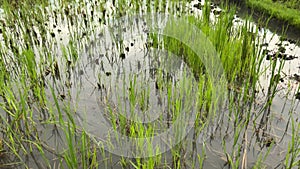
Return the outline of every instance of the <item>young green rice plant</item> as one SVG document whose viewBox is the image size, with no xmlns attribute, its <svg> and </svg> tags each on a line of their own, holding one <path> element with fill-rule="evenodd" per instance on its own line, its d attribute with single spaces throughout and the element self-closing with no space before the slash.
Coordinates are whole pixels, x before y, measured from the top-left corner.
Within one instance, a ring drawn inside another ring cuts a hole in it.
<svg viewBox="0 0 300 169">
<path fill-rule="evenodd" d="M 300 140 L 299 133 L 300 125 L 294 122 L 296 121 L 294 119 L 293 116 L 291 120 L 292 124 L 291 123 L 292 131 L 292 137 L 290 142 L 289 143 L 287 152 L 286 157 L 284 162 L 285 166 L 285 167 L 290 169 L 293 168 L 298 167 L 300 166 L 299 162 L 300 163 L 299 157 L 300 151 Z"/>
<path fill-rule="evenodd" d="M 259 124 L 258 128 L 263 130 L 263 137 L 265 134 L 266 129 L 267 131 L 267 122 L 269 121 L 269 117 L 271 112 L 270 108 L 272 104 L 272 102 L 275 96 L 278 91 L 277 86 L 279 84 L 280 80 L 280 73 L 283 68 L 284 64 L 284 60 L 279 60 L 279 62 L 277 57 L 276 60 L 270 62 L 271 70 L 271 76 L 267 93 L 267 98 L 265 106 L 261 110 L 259 113 L 260 115 L 262 112 L 262 117 Z M 278 54 L 277 52 L 277 54 L 276 57 Z"/>
<path fill-rule="evenodd" d="M 202 169 L 203 167 L 204 161 L 206 157 L 206 156 L 205 152 L 206 154 L 205 149 L 205 143 L 203 143 L 202 149 L 202 153 L 201 154 L 197 154 L 197 158 L 199 162 L 199 168 Z"/>
<path fill-rule="evenodd" d="M 264 168 L 268 167 L 263 163 L 267 160 L 266 159 L 270 153 L 274 144 L 268 148 L 266 153 L 264 154 L 261 153 L 257 159 L 257 161 L 256 161 L 254 166 L 252 167 L 256 169 L 260 168 Z"/>
<path fill-rule="evenodd" d="M 71 128 L 70 124 L 68 124 L 67 126 L 67 130 L 69 130 L 65 132 L 66 136 L 67 146 L 68 144 L 68 149 L 65 154 L 64 157 L 69 168 L 78 168 L 79 166 L 78 167 L 79 162 L 77 158 L 76 146 L 75 143 L 76 141 L 74 139 L 75 133 Z"/>
<path fill-rule="evenodd" d="M 45 158 L 45 153 L 42 147 L 42 145 L 37 136 L 38 134 L 35 123 L 33 119 L 33 113 L 34 109 L 31 107 L 29 107 L 33 105 L 27 101 L 29 95 L 24 94 L 21 90 L 23 86 L 17 85 L 19 93 L 15 99 L 14 104 L 16 107 L 16 109 L 12 111 L 8 111 L 7 106 L 12 102 L 8 100 L 8 105 L 3 105 L 7 108 L 2 107 L 6 111 L 10 117 L 11 121 L 7 125 L 7 130 L 2 132 L 6 133 L 4 138 L 8 148 L 8 154 L 15 160 L 10 164 L 17 166 L 17 163 L 26 166 L 27 161 L 24 161 L 23 156 L 29 155 L 34 157 L 35 152 L 39 153 L 44 160 L 44 162 L 49 164 L 46 157 Z M 5 114 L 1 114 L 1 118 L 4 119 Z M 40 166 L 39 162 L 35 161 L 36 165 Z M 25 88 L 25 93 L 30 90 Z M 10 100 L 6 95 L 5 99 Z M 25 84 L 20 84 L 23 85 Z M 5 90 L 8 91 L 10 90 Z M 3 120 L 6 121 L 8 120 Z"/>
<path fill-rule="evenodd" d="M 85 131 L 80 129 L 75 123 L 74 119 L 75 115 L 71 112 L 73 111 L 70 106 L 69 101 L 65 101 L 68 103 L 61 105 L 56 98 L 53 88 L 52 87 L 52 92 L 54 96 L 54 100 L 58 114 L 58 120 L 57 125 L 59 125 L 62 130 L 62 134 L 66 137 L 62 139 L 64 140 L 67 148 L 64 148 L 64 152 L 62 153 L 63 157 L 63 163 L 69 168 L 84 168 L 95 167 L 99 166 L 97 161 L 99 152 L 95 146 L 95 142 Z"/>
</svg>

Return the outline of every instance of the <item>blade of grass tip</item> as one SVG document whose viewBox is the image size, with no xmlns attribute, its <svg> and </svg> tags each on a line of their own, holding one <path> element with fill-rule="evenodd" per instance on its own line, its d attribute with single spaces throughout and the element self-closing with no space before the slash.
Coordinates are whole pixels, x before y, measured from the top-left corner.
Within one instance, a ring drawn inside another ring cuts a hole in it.
<svg viewBox="0 0 300 169">
<path fill-rule="evenodd" d="M 24 162 L 21 156 L 20 155 L 19 151 L 17 149 L 18 143 L 15 142 L 15 140 L 16 138 L 11 135 L 15 132 L 9 132 L 8 134 L 7 132 L 8 141 L 3 140 L 3 141 L 5 144 L 9 149 L 10 150 L 12 151 L 13 155 L 15 155 L 22 163 Z M 26 151 L 24 148 L 23 150 L 25 150 L 24 152 L 27 153 Z"/>
<path fill-rule="evenodd" d="M 56 107 L 58 112 L 59 118 L 59 123 L 63 126 L 64 126 L 64 122 L 60 106 L 58 102 L 58 100 L 54 90 L 52 86 L 50 86 L 50 88 L 54 101 Z M 63 128 L 65 131 L 64 127 Z"/>
<path fill-rule="evenodd" d="M 68 145 L 68 149 L 66 153 L 68 153 L 65 156 L 68 160 L 69 167 L 74 168 L 78 168 L 78 161 L 76 155 L 76 147 L 74 145 L 74 141 L 75 133 L 74 128 L 72 131 L 70 124 L 68 123 L 67 127 L 68 131 L 64 134 L 66 134 L 66 137 Z"/>
<path fill-rule="evenodd" d="M 89 155 L 86 153 L 89 153 L 88 149 L 86 149 L 87 143 L 86 141 L 87 139 L 85 132 L 83 131 L 81 135 L 81 158 L 82 162 L 81 160 L 82 168 L 85 169 L 86 169 L 88 165 L 86 159 L 87 159 Z"/>
<path fill-rule="evenodd" d="M 44 161 L 42 162 L 46 162 L 46 164 L 49 168 L 51 166 L 49 161 L 45 154 L 45 153 L 42 146 L 37 142 L 31 140 L 27 140 L 25 141 L 31 144 L 35 145 L 35 146 L 38 150 L 40 153 L 40 154 L 42 157 Z"/>
<path fill-rule="evenodd" d="M 98 167 L 97 156 L 97 149 L 95 146 L 93 152 L 92 156 L 92 160 L 88 162 L 90 162 L 91 169 L 92 168 L 97 168 Z M 105 154 L 102 153 L 103 158 L 104 156 L 103 160 L 104 158 L 105 167 L 106 169 L 108 167 L 107 163 L 107 159 L 106 161 L 105 156 L 106 158 Z"/>
</svg>

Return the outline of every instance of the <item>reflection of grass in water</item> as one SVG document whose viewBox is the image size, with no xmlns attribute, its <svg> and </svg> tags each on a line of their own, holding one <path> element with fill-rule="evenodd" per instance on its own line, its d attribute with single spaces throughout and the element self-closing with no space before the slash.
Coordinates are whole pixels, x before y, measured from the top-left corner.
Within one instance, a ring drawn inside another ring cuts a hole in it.
<svg viewBox="0 0 300 169">
<path fill-rule="evenodd" d="M 15 4 L 11 7 L 8 1 L 4 1 L 2 7 L 6 12 L 5 26 L 1 26 L 3 40 L 0 51 L 0 79 L 1 108 L 3 112 L 1 118 L 0 157 L 7 156 L 8 160 L 0 161 L 0 166 L 18 166 L 30 168 L 33 164 L 40 168 L 51 167 L 51 165 L 62 166 L 66 168 L 96 168 L 100 166 L 109 167 L 114 165 L 112 156 L 103 149 L 102 142 L 94 140 L 93 136 L 76 124 L 75 114 L 70 97 L 70 89 L 72 85 L 69 75 L 73 70 L 79 58 L 77 47 L 81 46 L 84 41 L 89 42 L 85 32 L 92 32 L 91 20 L 85 18 L 92 16 L 91 11 L 82 1 L 77 9 L 70 9 L 66 6 L 70 3 L 64 0 L 58 10 L 50 9 L 48 13 L 45 9 L 48 3 L 40 1 L 41 6 L 26 5 L 27 0 L 18 13 Z M 280 72 L 280 68 L 276 73 L 276 66 L 281 63 L 271 61 L 272 76 L 267 95 L 267 104 L 258 112 L 253 112 L 253 108 L 262 60 L 261 52 L 249 31 L 253 31 L 248 22 L 234 33 L 232 23 L 234 11 L 225 10 L 216 23 L 210 23 L 209 18 L 209 7 L 205 6 L 204 18 L 198 18 L 194 16 L 186 16 L 190 22 L 202 30 L 214 45 L 222 61 L 228 84 L 229 93 L 228 98 L 228 114 L 213 112 L 218 124 L 214 127 L 222 129 L 224 135 L 230 135 L 231 128 L 233 132 L 233 142 L 226 142 L 224 138 L 222 145 L 227 164 L 234 168 L 246 165 L 247 149 L 254 137 L 246 134 L 247 129 L 258 120 L 261 114 L 263 117 L 258 128 L 267 129 L 268 115 L 272 101 L 275 95 L 278 82 L 275 75 Z M 161 42 L 156 39 L 156 35 L 152 35 L 152 39 L 156 48 L 162 46 L 179 56 L 183 56 L 183 60 L 189 65 L 198 81 L 198 89 L 203 92 L 194 93 L 198 101 L 198 112 L 194 130 L 192 134 L 194 140 L 202 133 L 210 111 L 216 106 L 211 94 L 216 90 L 212 84 L 200 59 L 194 52 L 181 43 L 165 36 Z M 165 121 L 171 124 L 175 121 L 179 114 L 183 104 L 180 99 L 172 98 L 172 84 L 165 80 L 161 71 L 157 79 L 157 87 L 159 91 L 166 91 L 170 113 L 165 117 L 160 117 L 156 125 L 145 125 L 128 121 L 125 117 L 118 116 L 113 112 L 114 108 L 109 106 L 112 126 L 115 130 L 120 129 L 125 135 L 141 138 L 147 136 L 152 136 L 158 133 L 157 128 L 163 126 Z M 146 159 L 138 158 L 134 160 L 121 158 L 120 162 L 122 167 L 147 168 L 164 167 L 181 168 L 190 167 L 201 168 L 205 163 L 206 146 L 207 142 L 202 145 L 201 152 L 196 152 L 195 156 L 188 151 L 188 140 L 184 140 L 174 147 L 169 155 L 160 155 Z M 74 29 L 69 26 L 71 41 L 64 48 L 62 58 L 58 58 L 55 51 L 56 40 L 52 37 L 54 32 L 48 27 L 58 26 L 59 15 L 66 17 L 68 25 L 74 25 Z M 296 162 L 299 155 L 299 125 L 292 119 L 292 137 L 284 163 L 286 167 L 290 168 L 300 165 Z M 64 148 L 52 147 L 43 141 L 40 130 L 45 123 L 59 129 Z M 135 105 L 139 105 L 143 111 L 147 111 L 149 90 L 134 90 L 136 84 L 131 83 L 130 98 L 133 113 Z M 121 13 L 115 12 L 122 16 L 129 8 L 126 1 L 118 1 Z M 256 165 L 259 169 L 268 157 L 262 155 L 257 161 Z M 155 1 L 153 9 L 162 9 L 165 2 Z M 179 86 L 177 95 L 186 92 L 190 88 Z M 144 8 L 134 1 L 133 10 Z M 36 160 L 32 164 L 26 161 L 27 155 Z M 57 20 L 50 26 L 48 15 Z M 153 152 L 153 150 L 144 150 L 141 142 L 139 146 L 140 151 Z M 194 150 L 197 145 L 195 140 L 192 144 Z M 177 5 L 171 4 L 177 11 Z M 48 158 L 54 156 L 54 162 Z M 46 96 L 51 92 L 51 99 Z M 188 164 L 192 157 L 192 165 Z M 149 4 L 146 9 L 150 11 Z M 225 130 L 222 126 L 228 126 Z"/>
</svg>

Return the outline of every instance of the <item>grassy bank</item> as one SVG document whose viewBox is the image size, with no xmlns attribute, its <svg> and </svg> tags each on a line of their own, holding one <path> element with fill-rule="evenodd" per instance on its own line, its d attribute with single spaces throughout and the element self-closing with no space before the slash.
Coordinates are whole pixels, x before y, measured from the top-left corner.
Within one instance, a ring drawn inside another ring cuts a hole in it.
<svg viewBox="0 0 300 169">
<path fill-rule="evenodd" d="M 247 6 L 260 12 L 264 13 L 282 21 L 288 24 L 289 25 L 296 27 L 298 29 L 300 29 L 300 2 L 295 0 L 282 1 L 262 0 L 247 0 Z"/>
</svg>

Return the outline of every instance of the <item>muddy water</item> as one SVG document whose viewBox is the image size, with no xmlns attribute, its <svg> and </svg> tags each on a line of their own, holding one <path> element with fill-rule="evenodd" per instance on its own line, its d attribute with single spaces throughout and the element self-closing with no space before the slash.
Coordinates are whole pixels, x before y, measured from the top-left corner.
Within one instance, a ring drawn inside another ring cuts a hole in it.
<svg viewBox="0 0 300 169">
<path fill-rule="evenodd" d="M 136 24 L 139 32 L 132 32 L 141 36 L 125 36 L 123 43 L 113 45 L 107 32 L 103 31 L 106 28 L 91 23 L 91 27 L 102 33 L 90 36 L 89 39 L 83 38 L 82 41 L 90 43 L 84 45 L 85 50 L 84 54 L 89 56 L 79 62 L 74 69 L 70 70 L 73 87 L 71 87 L 71 92 L 69 100 L 72 104 L 72 109 L 76 112 L 75 116 L 78 123 L 83 126 L 91 133 L 98 133 L 106 128 L 103 124 L 107 123 L 105 118 L 98 117 L 102 108 L 100 103 L 108 100 L 99 100 L 99 95 L 106 95 L 107 92 L 114 93 L 112 87 L 124 85 L 115 80 L 116 78 L 122 76 L 122 72 L 133 72 L 136 74 L 145 74 L 140 78 L 151 79 L 151 70 L 156 70 L 158 66 L 152 63 L 156 63 L 160 60 L 149 60 L 156 54 L 147 48 L 147 29 L 142 22 Z M 258 40 L 264 39 L 260 46 L 266 50 L 266 58 L 264 62 L 265 67 L 268 67 L 270 61 L 277 61 L 272 57 L 279 49 L 285 61 L 285 66 L 281 72 L 278 72 L 282 78 L 282 82 L 278 86 L 278 94 L 274 99 L 271 108 L 271 119 L 268 124 L 268 134 L 276 142 L 265 162 L 266 168 L 271 168 L 282 166 L 281 162 L 284 158 L 287 150 L 287 145 L 291 138 L 290 114 L 293 114 L 294 119 L 298 120 L 299 116 L 298 109 L 298 101 L 294 99 L 297 91 L 300 72 L 299 68 L 300 64 L 300 48 L 291 40 L 284 40 L 278 35 L 265 28 L 260 28 Z M 207 158 L 204 164 L 204 168 L 221 168 L 226 166 L 226 157 L 223 152 L 221 143 L 223 138 L 222 136 L 216 136 L 205 145 L 207 150 L 206 154 Z M 69 44 L 70 34 L 79 28 L 70 27 L 62 18 L 58 25 L 52 26 L 55 21 L 50 18 L 50 27 L 56 35 L 55 37 L 56 43 L 63 45 Z M 251 167 L 257 160 L 261 152 L 266 153 L 267 149 L 253 141 L 249 143 L 247 166 Z M 261 77 L 259 86 L 260 96 L 257 100 L 257 108 L 252 111 L 259 111 L 262 106 L 259 102 L 264 102 L 269 82 L 270 72 L 267 70 Z M 155 92 L 157 85 L 154 79 L 148 83 L 151 99 L 149 103 L 153 107 L 159 107 L 159 97 L 164 97 L 165 95 L 158 96 Z M 61 139 L 57 139 L 46 137 L 54 130 L 44 131 L 44 139 L 48 141 L 50 140 L 49 145 L 57 146 L 55 142 Z M 233 140 L 233 132 L 230 132 L 226 138 L 226 144 L 227 150 L 230 150 Z M 197 15 L 201 15 L 201 9 L 194 6 L 200 2 L 195 1 L 190 5 L 190 9 Z M 218 12 L 211 12 L 211 20 L 217 19 L 218 13 L 223 10 L 213 5 L 213 10 Z M 179 69 L 173 79 L 174 84 L 179 80 L 183 71 Z M 237 27 L 245 21 L 236 15 L 234 23 Z M 200 155 L 202 151 L 202 141 L 199 137 L 197 151 Z M 249 140 L 254 140 L 254 135 L 251 127 L 249 127 L 248 136 Z M 57 93 L 57 95 L 67 95 L 64 90 L 63 83 Z M 145 121 L 157 118 L 156 113 L 151 113 L 152 117 L 147 116 Z M 178 62 L 176 67 L 186 68 L 183 62 Z M 68 75 L 61 77 L 63 82 L 69 81 Z M 131 82 L 127 81 L 125 89 L 128 90 Z M 48 98 L 51 100 L 52 96 L 49 90 Z M 92 51 L 90 46 L 99 47 Z M 104 138 L 106 133 L 104 131 L 100 137 Z M 58 149 L 63 149 L 63 139 L 61 145 Z M 99 80 L 99 75 L 103 77 L 104 81 Z M 59 56 L 62 52 L 55 49 Z M 130 29 L 124 29 L 123 35 Z M 115 97 L 111 102 L 118 102 Z M 84 21 L 79 16 L 78 21 Z M 64 60 L 62 59 L 60 64 L 63 65 Z M 82 91 L 77 91 L 79 87 Z M 113 9 L 109 3 L 108 6 Z M 254 22 L 251 25 L 256 26 Z M 119 158 L 115 157 L 116 161 Z M 101 96 L 100 98 L 106 98 Z"/>
</svg>

